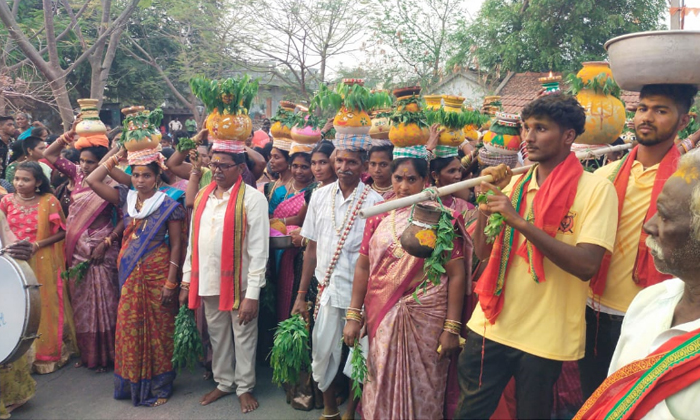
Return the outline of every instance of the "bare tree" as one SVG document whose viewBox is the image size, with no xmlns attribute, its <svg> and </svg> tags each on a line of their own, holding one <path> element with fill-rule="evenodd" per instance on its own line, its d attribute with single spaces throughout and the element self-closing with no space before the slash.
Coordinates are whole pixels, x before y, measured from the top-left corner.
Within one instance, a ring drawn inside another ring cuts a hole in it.
<svg viewBox="0 0 700 420">
<path fill-rule="evenodd" d="M 81 18 L 90 5 L 95 3 L 94 0 L 86 0 L 76 11 L 67 0 L 60 0 L 60 6 L 70 18 L 70 22 L 62 32 L 57 33 L 55 18 L 59 8 L 59 1 L 43 0 L 43 27 L 32 34 L 25 31 L 17 22 L 17 16 L 19 0 L 15 0 L 10 8 L 6 0 L 0 0 L 0 18 L 7 29 L 10 39 L 6 40 L 3 55 L 4 64 L 9 64 L 6 60 L 12 41 L 20 49 L 26 58 L 5 68 L 6 74 L 20 69 L 30 62 L 46 80 L 55 99 L 65 129 L 72 123 L 73 115 L 65 78 L 79 65 L 88 59 L 92 67 L 92 78 L 91 93 L 93 98 L 102 100 L 103 92 L 119 39 L 129 18 L 138 5 L 140 0 L 128 0 L 116 19 L 111 20 L 112 0 L 100 0 L 102 14 L 95 37 L 89 41 L 85 39 L 85 35 L 81 29 Z M 82 51 L 78 57 L 72 60 L 60 59 L 58 44 L 70 34 L 76 34 Z M 44 59 L 44 54 L 48 54 L 48 60 Z"/>
</svg>

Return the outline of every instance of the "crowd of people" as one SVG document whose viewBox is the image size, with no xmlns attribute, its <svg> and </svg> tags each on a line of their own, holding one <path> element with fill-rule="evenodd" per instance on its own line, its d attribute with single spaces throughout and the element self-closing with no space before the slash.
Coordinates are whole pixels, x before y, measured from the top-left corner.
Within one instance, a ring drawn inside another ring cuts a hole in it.
<svg viewBox="0 0 700 420">
<path fill-rule="evenodd" d="M 423 156 L 407 156 L 364 135 L 340 136 L 311 147 L 273 138 L 252 132 L 245 149 L 210 141 L 207 129 L 196 132 L 197 149 L 165 148 L 156 153 L 127 153 L 112 137 L 83 139 L 72 129 L 51 141 L 48 129 L 30 124 L 26 114 L 0 118 L 0 154 L 3 182 L 0 188 L 0 241 L 9 257 L 27 261 L 41 284 L 41 324 L 33 348 L 17 361 L 0 367 L 0 419 L 32 398 L 36 385 L 30 373 L 50 374 L 78 355 L 74 366 L 114 373 L 114 399 L 128 399 L 136 406 L 160 406 L 172 398 L 176 375 L 173 365 L 175 315 L 181 304 L 194 310 L 205 347 L 202 364 L 217 386 L 199 400 L 204 406 L 235 392 L 243 413 L 255 410 L 256 365 L 263 362 L 272 345 L 272 327 L 298 313 L 311 327 L 311 367 L 296 384 L 286 384 L 287 402 L 300 411 L 323 407 L 322 419 L 342 418 L 338 406 L 349 396 L 350 349 L 361 342 L 369 369 L 360 401 L 350 396 L 343 418 L 410 418 L 547 418 L 578 414 L 576 418 L 602 418 L 611 413 L 626 418 L 692 418 L 700 412 L 700 307 L 698 303 L 700 235 L 700 154 L 691 151 L 700 133 L 677 145 L 677 135 L 688 123 L 696 87 L 685 85 L 650 85 L 643 88 L 633 121 L 637 144 L 626 155 L 590 173 L 570 149 L 585 127 L 585 112 L 576 99 L 560 92 L 539 97 L 522 109 L 522 141 L 531 169 L 515 177 L 513 156 L 470 162 L 477 142 L 464 142 L 458 156 L 435 157 L 440 128 L 434 124 Z M 364 219 L 358 213 L 379 203 L 413 195 L 431 186 L 443 187 L 482 174 L 494 180 L 441 198 L 456 232 L 437 283 L 422 288 L 425 260 L 405 251 L 400 236 L 414 222 L 410 206 Z M 495 238 L 484 234 L 490 217 L 498 212 L 506 224 Z M 291 237 L 291 247 L 271 247 L 274 237 Z M 176 130 L 172 146 L 189 134 Z"/>
</svg>

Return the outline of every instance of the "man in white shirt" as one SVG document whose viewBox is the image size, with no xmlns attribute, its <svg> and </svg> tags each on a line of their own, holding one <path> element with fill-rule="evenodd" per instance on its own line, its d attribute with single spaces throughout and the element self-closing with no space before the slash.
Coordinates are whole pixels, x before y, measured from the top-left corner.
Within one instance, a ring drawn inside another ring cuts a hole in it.
<svg viewBox="0 0 700 420">
<path fill-rule="evenodd" d="M 677 171 L 668 180 L 657 200 L 657 212 L 643 227 L 649 236 L 646 241 L 658 271 L 678 277 L 647 288 L 639 292 L 630 305 L 623 322 L 620 338 L 613 355 L 608 377 L 578 413 L 576 418 L 608 418 L 609 413 L 624 413 L 626 418 L 660 419 L 694 419 L 700 414 L 700 257 L 700 152 L 693 152 L 684 156 Z"/>
<path fill-rule="evenodd" d="M 305 253 L 299 292 L 292 313 L 300 313 L 308 322 L 309 318 L 306 296 L 313 274 L 319 282 L 319 291 L 316 303 L 315 325 L 312 334 L 312 370 L 314 379 L 323 393 L 325 418 L 340 418 L 336 401 L 333 381 L 340 367 L 342 348 L 342 335 L 345 313 L 350 303 L 355 263 L 357 262 L 365 224 L 365 220 L 356 215 L 360 209 L 371 207 L 384 199 L 360 180 L 361 174 L 367 170 L 367 154 L 366 149 L 369 145 L 368 136 L 350 136 L 344 141 L 336 142 L 335 170 L 338 177 L 337 181 L 314 192 L 309 204 L 301 235 L 309 241 Z"/>
<path fill-rule="evenodd" d="M 178 118 L 171 120 L 169 124 L 170 132 L 170 133 L 174 133 L 176 131 L 182 130 L 182 124 L 179 120 L 179 118 Z"/>
<path fill-rule="evenodd" d="M 240 401 L 242 412 L 246 413 L 257 409 L 258 403 L 252 394 L 255 383 L 255 358 L 258 334 L 258 301 L 261 289 L 265 284 L 265 273 L 268 256 L 269 240 L 268 204 L 264 195 L 242 181 L 241 175 L 245 161 L 244 148 L 236 142 L 214 141 L 212 158 L 209 166 L 212 171 L 214 183 L 200 191 L 195 202 L 190 232 L 190 243 L 183 269 L 182 290 L 180 294 L 180 304 L 189 303 L 189 307 L 193 309 L 203 304 L 213 351 L 212 369 L 217 388 L 205 395 L 199 403 L 207 405 L 228 394 L 236 392 Z"/>
</svg>

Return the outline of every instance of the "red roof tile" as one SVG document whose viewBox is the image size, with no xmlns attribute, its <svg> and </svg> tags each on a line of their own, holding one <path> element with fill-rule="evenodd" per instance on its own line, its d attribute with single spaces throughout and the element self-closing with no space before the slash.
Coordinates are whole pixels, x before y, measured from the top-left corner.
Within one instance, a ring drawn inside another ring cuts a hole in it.
<svg viewBox="0 0 700 420">
<path fill-rule="evenodd" d="M 501 96 L 501 100 L 504 112 L 513 113 L 519 113 L 523 107 L 536 98 L 538 93 L 542 90 L 542 86 L 538 78 L 548 76 L 550 72 L 526 72 L 512 74 L 506 82 L 495 94 Z M 639 94 L 636 92 L 622 91 L 621 95 L 622 99 L 628 107 L 636 107 L 639 101 Z M 563 90 L 567 89 L 566 83 L 562 82 L 561 86 Z M 558 72 L 553 72 L 553 75 L 563 75 Z"/>
</svg>

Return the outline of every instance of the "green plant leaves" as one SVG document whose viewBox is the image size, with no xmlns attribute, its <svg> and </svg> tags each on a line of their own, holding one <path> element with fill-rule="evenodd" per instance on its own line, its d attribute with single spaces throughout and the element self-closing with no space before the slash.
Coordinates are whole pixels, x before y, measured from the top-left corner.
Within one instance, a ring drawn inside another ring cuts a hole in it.
<svg viewBox="0 0 700 420">
<path fill-rule="evenodd" d="M 430 257 L 425 259 L 423 268 L 425 273 L 425 276 L 422 282 L 416 289 L 413 294 L 413 298 L 419 303 L 418 294 L 418 290 L 426 291 L 428 282 L 434 285 L 439 285 L 441 276 L 446 273 L 445 266 L 449 261 L 454 245 L 453 241 L 456 235 L 452 222 L 453 218 L 449 210 L 445 208 L 440 201 L 442 212 L 439 219 L 436 231 L 436 240 L 435 247 Z"/>
<path fill-rule="evenodd" d="M 67 270 L 62 272 L 61 275 L 62 280 L 69 281 L 71 278 L 74 279 L 75 285 L 79 285 L 83 280 L 90 266 L 90 261 L 87 260 L 79 263 Z"/>
<path fill-rule="evenodd" d="M 242 114 L 247 115 L 252 103 L 258 92 L 259 84 L 259 79 L 251 80 L 250 76 L 246 74 L 244 77 L 237 79 L 229 78 L 221 81 L 208 79 L 203 77 L 195 77 L 190 80 L 190 86 L 194 94 L 203 102 L 210 113 L 216 110 L 222 115 L 225 111 L 231 114 Z"/>
<path fill-rule="evenodd" d="M 604 73 L 600 73 L 586 83 L 580 78 L 574 74 L 570 74 L 567 78 L 567 83 L 570 86 L 567 92 L 575 96 L 582 90 L 586 89 L 593 90 L 595 93 L 607 95 L 611 95 L 621 100 L 621 89 L 613 79 Z"/>
<path fill-rule="evenodd" d="M 505 219 L 503 215 L 497 212 L 491 214 L 488 219 L 487 225 L 484 229 L 484 235 L 485 233 L 487 243 L 492 244 L 500 233 L 505 225 Z M 477 196 L 476 201 L 477 205 L 484 204 L 488 203 L 488 196 L 494 196 L 494 191 L 489 191 L 485 193 Z"/>
<path fill-rule="evenodd" d="M 273 375 L 272 382 L 280 386 L 285 383 L 292 384 L 298 382 L 302 369 L 308 369 L 311 364 L 309 339 L 309 332 L 307 329 L 307 324 L 301 316 L 297 314 L 284 321 L 280 322 L 274 336 L 273 347 L 268 357 L 273 371 Z"/>
<path fill-rule="evenodd" d="M 204 356 L 201 338 L 194 317 L 194 312 L 185 305 L 180 307 L 178 314 L 175 319 L 174 344 L 174 348 L 172 360 L 173 368 L 178 370 L 178 374 L 184 366 L 193 371 L 196 365 Z"/>
<path fill-rule="evenodd" d="M 391 97 L 385 92 L 373 92 L 369 89 L 358 84 L 350 86 L 344 83 L 339 83 L 334 90 L 329 89 L 326 85 L 322 85 L 310 102 L 309 112 L 313 113 L 316 109 L 322 112 L 328 112 L 337 113 L 339 109 L 343 106 L 350 110 L 363 111 L 367 112 L 373 110 L 391 106 Z"/>
<path fill-rule="evenodd" d="M 362 389 L 361 384 L 367 382 L 368 372 L 367 363 L 363 353 L 360 342 L 356 338 L 353 348 L 351 360 L 351 371 L 352 387 L 354 399 L 360 399 L 362 396 Z"/>
<path fill-rule="evenodd" d="M 176 144 L 176 149 L 177 151 L 182 153 L 197 148 L 197 145 L 195 141 L 190 138 L 180 138 L 177 145 Z"/>
</svg>

